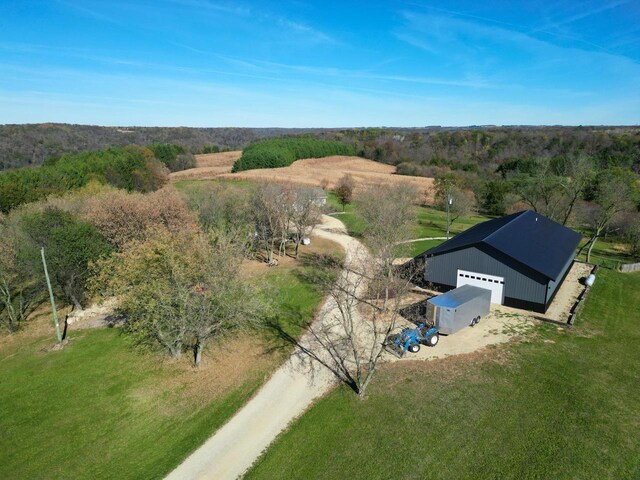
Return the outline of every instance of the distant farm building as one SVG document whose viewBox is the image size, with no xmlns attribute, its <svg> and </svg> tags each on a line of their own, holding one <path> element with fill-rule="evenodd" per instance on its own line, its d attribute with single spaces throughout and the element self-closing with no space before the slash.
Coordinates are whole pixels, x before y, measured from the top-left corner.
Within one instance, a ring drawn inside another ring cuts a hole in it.
<svg viewBox="0 0 640 480">
<path fill-rule="evenodd" d="M 464 285 L 472 285 L 490 290 L 492 303 L 545 313 L 573 263 L 581 237 L 578 233 L 535 212 L 528 210 L 487 221 L 473 227 L 424 253 L 426 282 L 444 291 Z"/>
<path fill-rule="evenodd" d="M 328 196 L 327 192 L 322 188 L 320 187 L 310 187 L 313 196 L 313 200 L 316 205 L 320 207 L 324 206 L 326 204 Z"/>
</svg>

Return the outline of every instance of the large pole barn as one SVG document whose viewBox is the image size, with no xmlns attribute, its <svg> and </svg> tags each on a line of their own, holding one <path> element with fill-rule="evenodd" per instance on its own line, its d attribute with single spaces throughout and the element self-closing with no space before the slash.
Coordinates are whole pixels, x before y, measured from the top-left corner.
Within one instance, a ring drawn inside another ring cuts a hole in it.
<svg viewBox="0 0 640 480">
<path fill-rule="evenodd" d="M 424 253 L 425 265 L 424 280 L 440 291 L 447 291 L 463 285 L 474 285 L 490 290 L 492 303 L 545 313 L 574 261 L 577 246 L 582 238 L 580 234 L 534 211 L 526 210 L 476 225 Z"/>
</svg>

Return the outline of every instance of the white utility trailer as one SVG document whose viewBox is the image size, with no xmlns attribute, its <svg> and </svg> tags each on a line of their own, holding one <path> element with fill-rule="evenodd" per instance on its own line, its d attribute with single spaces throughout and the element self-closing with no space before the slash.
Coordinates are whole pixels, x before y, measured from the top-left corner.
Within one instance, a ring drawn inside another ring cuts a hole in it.
<svg viewBox="0 0 640 480">
<path fill-rule="evenodd" d="M 434 326 L 443 334 L 451 334 L 456 332 L 466 326 L 473 326 L 479 322 L 481 318 L 490 312 L 491 296 L 491 290 L 470 285 L 464 285 L 445 293 L 434 297 L 427 301 L 426 318 L 426 322 Z"/>
</svg>

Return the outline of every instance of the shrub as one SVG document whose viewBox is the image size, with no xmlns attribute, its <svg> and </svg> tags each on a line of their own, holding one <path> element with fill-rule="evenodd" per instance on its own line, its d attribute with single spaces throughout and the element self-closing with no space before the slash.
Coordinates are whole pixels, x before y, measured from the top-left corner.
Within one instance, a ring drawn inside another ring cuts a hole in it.
<svg viewBox="0 0 640 480">
<path fill-rule="evenodd" d="M 235 172 L 252 169 L 285 167 L 291 165 L 294 161 L 305 158 L 318 158 L 333 155 L 355 155 L 355 147 L 341 142 L 319 140 L 308 137 L 291 137 L 285 138 L 269 139 L 250 144 L 243 152 L 241 158 L 234 163 L 232 171 Z"/>
<path fill-rule="evenodd" d="M 171 172 L 179 171 L 196 167 L 195 157 L 182 146 L 174 144 L 151 144 L 146 147 L 152 151 L 156 159 L 163 163 Z"/>
<path fill-rule="evenodd" d="M 220 152 L 220 147 L 216 145 L 205 145 L 202 150 L 202 153 L 205 154 L 216 153 Z"/>
<path fill-rule="evenodd" d="M 89 199 L 85 206 L 83 219 L 91 223 L 116 249 L 121 250 L 129 242 L 133 240 L 145 240 L 149 227 L 164 226 L 170 231 L 194 231 L 198 229 L 193 216 L 180 194 L 174 188 L 164 188 L 150 194 L 130 193 L 123 191 L 108 192 Z"/>
</svg>

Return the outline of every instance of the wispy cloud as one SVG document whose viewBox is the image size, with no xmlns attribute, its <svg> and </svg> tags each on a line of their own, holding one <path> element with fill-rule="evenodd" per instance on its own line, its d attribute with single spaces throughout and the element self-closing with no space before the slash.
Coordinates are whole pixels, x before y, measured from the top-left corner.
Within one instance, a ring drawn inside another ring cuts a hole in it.
<svg viewBox="0 0 640 480">
<path fill-rule="evenodd" d="M 559 28 L 559 27 L 571 24 L 583 19 L 611 10 L 623 5 L 630 3 L 630 0 L 618 0 L 611 2 L 598 2 L 596 7 L 585 9 L 586 5 L 583 1 L 577 4 L 580 10 L 579 12 L 565 17 L 561 19 L 543 24 L 540 26 L 535 28 L 530 32 L 546 31 Z"/>
<path fill-rule="evenodd" d="M 330 35 L 304 22 L 297 20 L 263 9 L 258 10 L 238 3 L 228 3 L 216 2 L 208 0 L 167 0 L 171 3 L 184 7 L 217 14 L 226 14 L 241 18 L 255 25 L 259 25 L 263 28 L 274 25 L 278 31 L 283 32 L 288 35 L 296 35 L 296 41 L 300 41 L 301 36 L 308 42 L 326 44 L 338 44 L 339 42 Z"/>
<path fill-rule="evenodd" d="M 64 7 L 69 10 L 73 11 L 83 16 L 109 23 L 121 26 L 125 26 L 125 23 L 118 19 L 113 17 L 114 16 L 107 15 L 96 9 L 88 7 L 86 3 L 80 4 L 72 2 L 61 0 L 56 0 L 56 3 Z"/>
<path fill-rule="evenodd" d="M 217 2 L 206 0 L 168 0 L 168 2 L 184 7 L 189 7 L 207 11 L 241 16 L 248 16 L 252 14 L 252 9 L 248 6 L 239 4 L 238 2 L 233 3 Z"/>
<path fill-rule="evenodd" d="M 532 60 L 544 62 L 550 58 L 561 59 L 569 64 L 583 61 L 587 56 L 595 65 L 598 61 L 603 62 L 631 65 L 636 62 L 626 57 L 607 52 L 581 49 L 575 46 L 561 46 L 520 31 L 447 16 L 423 14 L 411 12 L 403 12 L 406 23 L 395 35 L 399 39 L 431 53 L 442 55 L 449 55 L 453 52 L 473 64 L 479 65 L 487 58 L 502 56 L 507 52 L 529 56 L 531 64 Z M 478 48 L 484 48 L 483 55 L 477 56 Z"/>
<path fill-rule="evenodd" d="M 268 20 L 274 19 L 279 27 L 287 29 L 290 31 L 303 36 L 310 40 L 317 43 L 332 44 L 336 44 L 340 43 L 333 37 L 306 24 L 294 21 L 283 17 L 267 15 L 264 17 Z"/>
<path fill-rule="evenodd" d="M 368 81 L 399 82 L 421 84 L 476 88 L 502 88 L 503 86 L 493 84 L 482 78 L 444 78 L 424 76 L 397 75 L 393 74 L 377 73 L 371 70 L 352 70 L 329 66 L 316 66 L 292 64 L 256 60 L 246 61 L 241 61 L 226 57 L 229 61 L 236 61 L 249 66 L 254 69 L 277 74 L 291 72 L 318 77 L 331 77 L 341 79 L 358 79 Z"/>
</svg>

